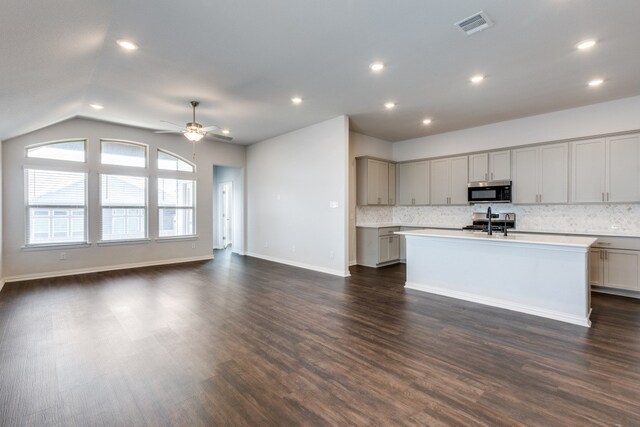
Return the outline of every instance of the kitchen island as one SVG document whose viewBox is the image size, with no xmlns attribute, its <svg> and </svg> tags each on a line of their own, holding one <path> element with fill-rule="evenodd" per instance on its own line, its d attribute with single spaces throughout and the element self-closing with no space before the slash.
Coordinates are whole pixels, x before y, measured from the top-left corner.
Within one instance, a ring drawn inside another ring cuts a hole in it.
<svg viewBox="0 0 640 427">
<path fill-rule="evenodd" d="M 590 289 L 588 279 L 588 252 L 590 247 L 598 239 L 590 237 L 516 234 L 507 236 L 497 233 L 490 236 L 483 232 L 426 229 L 398 232 L 406 237 L 406 258 L 407 270 L 405 287 L 418 290 L 544 317 L 588 327 L 590 326 Z"/>
</svg>

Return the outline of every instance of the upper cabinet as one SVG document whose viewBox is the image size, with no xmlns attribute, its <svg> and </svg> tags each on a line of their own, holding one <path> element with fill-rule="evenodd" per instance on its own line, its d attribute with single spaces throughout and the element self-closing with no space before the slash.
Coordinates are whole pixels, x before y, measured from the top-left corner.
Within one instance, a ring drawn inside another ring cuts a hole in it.
<svg viewBox="0 0 640 427">
<path fill-rule="evenodd" d="M 396 163 L 388 163 L 388 173 L 389 179 L 388 188 L 389 193 L 388 195 L 389 205 L 396 205 Z"/>
<path fill-rule="evenodd" d="M 400 205 L 408 206 L 421 205 L 428 205 L 430 202 L 430 161 L 418 161 L 420 162 L 403 163 L 398 165 L 399 171 L 399 188 L 398 201 Z"/>
<path fill-rule="evenodd" d="M 507 180 L 511 180 L 511 159 L 509 150 L 469 155 L 469 182 Z"/>
<path fill-rule="evenodd" d="M 462 205 L 467 204 L 468 164 L 468 156 L 455 157 L 433 160 L 431 162 L 431 205 Z"/>
<path fill-rule="evenodd" d="M 395 164 L 385 161 L 363 157 L 356 159 L 357 189 L 357 204 L 361 206 L 368 205 L 390 205 L 395 204 Z M 390 181 L 390 170 L 393 175 Z"/>
<path fill-rule="evenodd" d="M 533 204 L 568 203 L 568 143 L 559 143 L 512 150 L 513 203 L 520 204 Z"/>
<path fill-rule="evenodd" d="M 572 155 L 572 202 L 581 203 L 624 202 L 640 202 L 640 134 L 629 135 L 582 141 L 576 141 L 571 143 Z"/>
</svg>

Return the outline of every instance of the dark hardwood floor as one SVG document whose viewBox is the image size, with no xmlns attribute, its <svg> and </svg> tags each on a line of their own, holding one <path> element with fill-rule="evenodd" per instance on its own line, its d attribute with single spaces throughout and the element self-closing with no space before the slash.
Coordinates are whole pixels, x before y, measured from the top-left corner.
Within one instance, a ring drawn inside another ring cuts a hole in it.
<svg viewBox="0 0 640 427">
<path fill-rule="evenodd" d="M 377 269 L 354 267 L 350 278 L 343 279 L 260 260 L 219 253 L 215 261 L 6 284 L 0 295 L 0 424 L 50 426 L 135 425 L 281 425 L 429 425 L 522 425 L 533 426 L 640 425 L 640 301 L 598 294 L 593 295 L 593 327 L 589 329 L 404 289 L 404 266 Z"/>
</svg>

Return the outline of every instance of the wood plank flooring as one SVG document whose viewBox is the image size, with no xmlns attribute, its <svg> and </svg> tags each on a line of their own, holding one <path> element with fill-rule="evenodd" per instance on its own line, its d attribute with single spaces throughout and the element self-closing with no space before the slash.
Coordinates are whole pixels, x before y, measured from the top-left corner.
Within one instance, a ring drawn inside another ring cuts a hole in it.
<svg viewBox="0 0 640 427">
<path fill-rule="evenodd" d="M 344 279 L 246 257 L 217 253 L 215 261 L 6 284 L 0 295 L 0 426 L 147 425 L 152 426 L 273 425 L 380 425 L 583 426 L 640 425 L 640 301 L 599 294 L 593 294 L 593 325 L 590 329 L 404 289 L 404 266 L 376 269 L 352 267 L 352 277 Z"/>
</svg>

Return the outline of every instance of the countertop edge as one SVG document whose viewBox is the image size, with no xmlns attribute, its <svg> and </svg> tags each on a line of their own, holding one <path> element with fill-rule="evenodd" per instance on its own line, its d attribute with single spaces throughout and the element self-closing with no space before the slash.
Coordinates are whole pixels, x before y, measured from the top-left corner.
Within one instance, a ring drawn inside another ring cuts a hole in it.
<svg viewBox="0 0 640 427">
<path fill-rule="evenodd" d="M 596 237 L 629 238 L 640 238 L 640 234 L 636 234 L 608 233 L 604 231 L 600 232 L 596 231 L 580 232 L 556 230 L 542 230 L 520 229 L 510 229 L 509 233 L 531 234 L 554 235 L 558 235 Z M 383 223 L 381 224 L 368 224 L 356 225 L 356 228 L 374 228 L 397 227 L 408 227 L 424 229 L 460 230 L 463 227 L 431 225 L 412 224 L 392 223 Z"/>
</svg>

